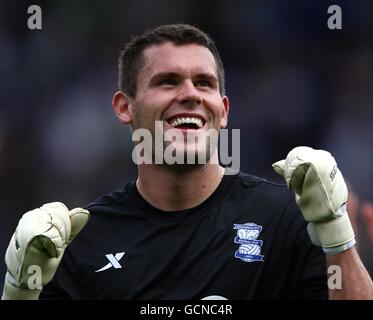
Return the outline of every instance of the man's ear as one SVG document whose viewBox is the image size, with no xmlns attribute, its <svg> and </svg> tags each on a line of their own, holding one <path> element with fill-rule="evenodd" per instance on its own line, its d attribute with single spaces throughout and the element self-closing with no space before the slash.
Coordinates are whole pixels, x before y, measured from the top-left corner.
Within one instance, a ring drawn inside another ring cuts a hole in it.
<svg viewBox="0 0 373 320">
<path fill-rule="evenodd" d="M 224 96 L 222 99 L 224 107 L 222 111 L 221 119 L 221 123 L 220 127 L 222 128 L 226 128 L 228 122 L 229 104 L 229 100 L 227 96 Z"/>
<path fill-rule="evenodd" d="M 130 99 L 124 92 L 120 91 L 119 91 L 114 94 L 112 101 L 113 108 L 116 115 L 120 122 L 124 123 L 125 124 L 130 124 L 132 121 L 132 116 L 130 110 Z"/>
</svg>

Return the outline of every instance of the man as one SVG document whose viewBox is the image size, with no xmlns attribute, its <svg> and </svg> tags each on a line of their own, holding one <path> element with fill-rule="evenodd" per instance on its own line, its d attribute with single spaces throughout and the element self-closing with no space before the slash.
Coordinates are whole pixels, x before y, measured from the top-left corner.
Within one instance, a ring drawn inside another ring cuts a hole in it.
<svg viewBox="0 0 373 320">
<path fill-rule="evenodd" d="M 159 27 L 133 39 L 122 51 L 119 62 L 119 89 L 113 99 L 114 110 L 120 122 L 130 125 L 132 131 L 147 129 L 155 137 L 158 124 L 164 132 L 172 130 L 183 137 L 182 141 L 173 139 L 164 142 L 163 148 L 172 147 L 176 153 L 191 154 L 207 153 L 207 163 L 183 164 L 155 163 L 157 144 L 153 140 L 150 163 L 138 163 L 138 179 L 88 205 L 86 209 L 77 208 L 70 211 L 61 203 L 47 204 L 24 215 L 21 220 L 7 250 L 6 259 L 8 270 L 5 280 L 3 299 L 65 299 L 207 299 L 217 296 L 222 299 L 324 299 L 328 297 L 327 278 L 327 266 L 339 265 L 342 288 L 329 290 L 329 297 L 335 299 L 373 299 L 372 283 L 354 248 L 355 239 L 345 208 L 347 197 L 346 185 L 331 155 L 327 152 L 304 147 L 294 149 L 287 158 L 274 164 L 274 169 L 286 179 L 287 185 L 296 195 L 284 186 L 242 173 L 231 175 L 217 163 L 217 152 L 208 153 L 210 144 L 199 144 L 187 135 L 213 129 L 217 131 L 227 126 L 229 102 L 224 90 L 224 68 L 213 40 L 201 31 L 189 25 L 169 25 Z M 39 266 L 41 284 L 37 287 L 30 279 Z"/>
</svg>

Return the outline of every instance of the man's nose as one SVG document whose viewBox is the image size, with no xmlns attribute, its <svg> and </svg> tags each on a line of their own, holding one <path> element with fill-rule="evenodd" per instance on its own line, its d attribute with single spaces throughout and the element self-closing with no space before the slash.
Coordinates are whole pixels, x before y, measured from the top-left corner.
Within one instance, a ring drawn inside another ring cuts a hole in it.
<svg viewBox="0 0 373 320">
<path fill-rule="evenodd" d="M 182 84 L 181 89 L 177 97 L 177 101 L 181 104 L 199 104 L 202 102 L 202 98 L 200 93 L 193 83 L 192 81 L 188 80 Z"/>
</svg>

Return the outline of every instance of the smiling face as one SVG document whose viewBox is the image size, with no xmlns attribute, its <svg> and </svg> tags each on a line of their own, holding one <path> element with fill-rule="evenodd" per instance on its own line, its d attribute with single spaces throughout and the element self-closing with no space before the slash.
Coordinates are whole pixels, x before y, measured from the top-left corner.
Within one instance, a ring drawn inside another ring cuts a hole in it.
<svg viewBox="0 0 373 320">
<path fill-rule="evenodd" d="M 161 121 L 164 130 L 175 129 L 185 136 L 185 143 L 174 146 L 178 149 L 182 148 L 186 153 L 188 149 L 198 151 L 195 142 L 190 139 L 186 139 L 187 133 L 197 133 L 202 130 L 213 129 L 217 130 L 226 127 L 229 104 L 227 96 L 220 96 L 216 62 L 211 52 L 206 47 L 195 44 L 176 45 L 170 42 L 166 42 L 159 45 L 153 45 L 143 51 L 143 65 L 139 72 L 137 82 L 137 90 L 135 98 L 129 97 L 120 92 L 114 96 L 114 108 L 118 117 L 123 123 L 130 124 L 132 131 L 141 128 L 148 129 L 154 136 L 155 126 L 155 121 Z M 165 146 L 169 144 L 179 142 L 168 142 Z M 202 148 L 207 148 L 206 143 Z"/>
</svg>

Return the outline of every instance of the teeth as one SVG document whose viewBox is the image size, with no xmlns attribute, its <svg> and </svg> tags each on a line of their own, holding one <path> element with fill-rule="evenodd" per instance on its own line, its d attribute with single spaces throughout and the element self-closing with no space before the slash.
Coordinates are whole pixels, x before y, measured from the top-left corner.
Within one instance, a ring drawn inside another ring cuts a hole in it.
<svg viewBox="0 0 373 320">
<path fill-rule="evenodd" d="M 171 125 L 174 127 L 178 126 L 182 124 L 194 124 L 198 126 L 198 128 L 202 128 L 203 127 L 203 123 L 201 119 L 194 117 L 179 117 L 181 118 L 177 118 L 172 121 Z"/>
</svg>

